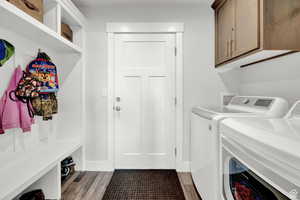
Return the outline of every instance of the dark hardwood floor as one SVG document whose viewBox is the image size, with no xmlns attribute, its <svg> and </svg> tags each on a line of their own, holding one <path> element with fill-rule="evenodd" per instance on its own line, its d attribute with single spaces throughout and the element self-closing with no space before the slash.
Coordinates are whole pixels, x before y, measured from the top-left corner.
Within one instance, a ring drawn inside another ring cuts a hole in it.
<svg viewBox="0 0 300 200">
<path fill-rule="evenodd" d="M 62 186 L 62 200 L 101 200 L 113 174 L 113 172 L 75 172 L 75 174 L 70 177 Z M 186 200 L 200 200 L 194 187 L 191 177 L 190 173 L 177 173 L 182 186 Z"/>
</svg>

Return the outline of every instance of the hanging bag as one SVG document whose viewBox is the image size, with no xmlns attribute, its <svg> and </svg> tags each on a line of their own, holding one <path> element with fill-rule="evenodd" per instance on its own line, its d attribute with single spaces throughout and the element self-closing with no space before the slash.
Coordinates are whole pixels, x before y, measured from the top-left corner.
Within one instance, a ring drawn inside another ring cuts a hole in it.
<svg viewBox="0 0 300 200">
<path fill-rule="evenodd" d="M 47 121 L 48 120 L 52 120 L 52 116 L 53 114 L 57 114 L 58 110 L 58 104 L 56 96 L 54 93 L 49 93 L 51 94 L 40 94 L 39 97 L 35 98 L 32 99 L 31 103 L 33 110 L 34 114 L 38 116 L 43 116 L 43 120 Z"/>
<path fill-rule="evenodd" d="M 58 82 L 57 69 L 55 65 L 52 62 L 49 56 L 45 53 L 39 51 L 37 58 L 35 60 L 31 61 L 27 67 L 27 72 L 32 74 L 35 77 L 41 82 L 41 87 L 39 93 L 41 94 L 45 94 L 58 92 L 59 88 Z"/>
<path fill-rule="evenodd" d="M 32 74 L 25 72 L 23 72 L 23 75 L 21 79 L 18 84 L 17 88 L 9 93 L 9 96 L 12 101 L 20 101 L 27 104 L 28 112 L 29 112 L 29 116 L 32 118 L 34 117 L 34 113 L 32 109 L 31 102 L 32 99 L 35 98 L 39 97 L 39 92 L 41 84 Z"/>
<path fill-rule="evenodd" d="M 30 63 L 27 67 L 27 72 L 31 73 L 41 84 L 38 92 L 39 96 L 31 99 L 32 108 L 34 115 L 41 116 L 43 117 L 43 120 L 52 120 L 52 115 L 58 113 L 58 105 L 57 101 L 56 94 L 59 88 L 58 83 L 58 79 L 56 66 L 53 64 L 49 56 L 45 53 L 39 51 L 37 58 Z"/>
</svg>

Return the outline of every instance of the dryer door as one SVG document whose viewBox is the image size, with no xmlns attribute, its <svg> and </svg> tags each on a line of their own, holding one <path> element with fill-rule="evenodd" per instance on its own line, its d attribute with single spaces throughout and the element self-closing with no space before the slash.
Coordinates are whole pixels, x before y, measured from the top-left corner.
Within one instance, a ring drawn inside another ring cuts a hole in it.
<svg viewBox="0 0 300 200">
<path fill-rule="evenodd" d="M 244 161 L 241 160 L 239 156 L 237 156 L 236 151 L 231 151 L 234 150 L 229 147 L 228 149 L 226 145 L 222 145 L 223 175 L 223 199 L 226 200 L 291 200 L 289 198 L 278 190 L 272 185 L 267 182 L 260 176 L 253 171 L 246 165 Z"/>
<path fill-rule="evenodd" d="M 228 181 L 227 186 L 227 191 L 226 198 L 229 200 L 272 200 L 288 200 L 288 198 L 286 197 L 258 176 L 244 165 L 236 158 L 232 157 L 227 164 L 228 164 L 229 173 L 226 175 L 228 176 L 226 181 Z"/>
</svg>

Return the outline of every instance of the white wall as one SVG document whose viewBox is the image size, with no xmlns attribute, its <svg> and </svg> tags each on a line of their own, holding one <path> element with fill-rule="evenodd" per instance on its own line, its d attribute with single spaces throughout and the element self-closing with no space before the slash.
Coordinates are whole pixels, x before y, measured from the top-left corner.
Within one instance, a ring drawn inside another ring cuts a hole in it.
<svg viewBox="0 0 300 200">
<path fill-rule="evenodd" d="M 276 96 L 282 97 L 287 99 L 291 105 L 297 100 L 300 100 L 300 54 L 296 53 L 283 57 L 278 58 L 270 61 L 250 66 L 241 70 L 240 75 L 240 86 L 239 90 L 241 94 L 250 95 Z"/>
<path fill-rule="evenodd" d="M 185 128 L 183 145 L 184 149 L 183 156 L 185 160 L 189 160 L 189 113 L 193 105 L 216 105 L 220 103 L 220 91 L 227 91 L 227 86 L 232 85 L 232 81 L 227 82 L 222 79 L 232 80 L 230 74 L 224 75 L 222 78 L 214 72 L 213 68 L 214 64 L 214 47 L 213 43 L 214 37 L 214 21 L 213 12 L 207 4 L 173 5 L 174 6 L 162 5 L 136 5 L 103 6 L 100 8 L 84 8 L 82 9 L 87 18 L 89 24 L 87 31 L 87 58 L 88 62 L 87 67 L 87 110 L 88 114 L 87 125 L 87 153 L 86 157 L 88 161 L 102 161 L 107 159 L 107 110 L 107 98 L 102 94 L 107 86 L 107 49 L 106 22 L 181 22 L 185 23 L 184 43 L 184 102 Z M 236 88 L 230 87 L 234 92 Z"/>
</svg>

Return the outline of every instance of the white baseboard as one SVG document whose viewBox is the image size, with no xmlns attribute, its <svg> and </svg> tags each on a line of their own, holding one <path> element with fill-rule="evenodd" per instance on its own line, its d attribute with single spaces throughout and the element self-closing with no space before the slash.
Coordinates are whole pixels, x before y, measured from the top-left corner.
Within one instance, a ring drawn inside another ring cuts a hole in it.
<svg viewBox="0 0 300 200">
<path fill-rule="evenodd" d="M 111 161 L 105 160 L 103 161 L 86 161 L 85 170 L 88 171 L 114 171 L 113 163 Z"/>
<path fill-rule="evenodd" d="M 176 168 L 177 172 L 188 172 L 192 171 L 190 169 L 190 162 L 188 161 L 179 161 L 181 162 L 177 162 Z"/>
<path fill-rule="evenodd" d="M 108 160 L 103 160 L 105 161 L 86 161 L 85 166 L 85 170 L 88 171 L 114 171 L 114 167 L 112 162 Z M 177 162 L 176 169 L 179 172 L 190 172 L 190 162 L 188 161 L 179 161 L 181 162 Z"/>
</svg>

